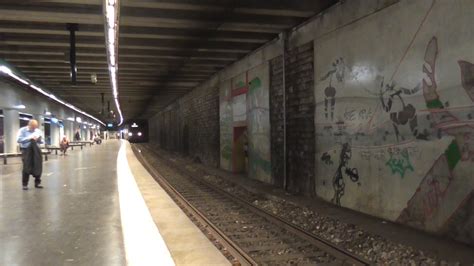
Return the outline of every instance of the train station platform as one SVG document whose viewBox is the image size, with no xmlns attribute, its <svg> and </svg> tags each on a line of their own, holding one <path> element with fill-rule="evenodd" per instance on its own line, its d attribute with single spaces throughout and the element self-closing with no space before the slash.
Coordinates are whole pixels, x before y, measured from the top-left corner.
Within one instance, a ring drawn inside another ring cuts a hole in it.
<svg viewBox="0 0 474 266">
<path fill-rule="evenodd" d="M 7 165 L 0 166 L 0 209 L 0 265 L 191 265 L 225 265 L 229 263 L 225 258 L 187 217 L 159 186 L 137 160 L 126 141 L 109 140 L 102 144 L 80 150 L 70 151 L 68 156 L 52 156 L 43 166 L 43 189 L 35 189 L 31 181 L 29 190 L 23 191 L 21 185 L 21 160 L 13 161 Z"/>
</svg>

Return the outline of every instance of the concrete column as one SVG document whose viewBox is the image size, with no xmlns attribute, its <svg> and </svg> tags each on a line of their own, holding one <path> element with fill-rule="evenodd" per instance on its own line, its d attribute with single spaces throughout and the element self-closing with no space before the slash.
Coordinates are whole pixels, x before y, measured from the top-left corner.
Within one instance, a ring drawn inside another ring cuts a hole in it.
<svg viewBox="0 0 474 266">
<path fill-rule="evenodd" d="M 59 126 L 57 124 L 51 123 L 50 125 L 51 143 L 52 146 L 59 146 L 60 137 L 60 133 Z"/>
<path fill-rule="evenodd" d="M 75 134 L 74 127 L 74 122 L 67 120 L 65 121 L 64 122 L 65 130 L 65 134 L 68 139 L 68 140 L 72 141 L 73 140 L 74 132 Z"/>
<path fill-rule="evenodd" d="M 19 120 L 19 112 L 16 110 L 3 110 L 4 118 L 4 152 L 7 153 L 14 153 L 18 151 L 18 145 L 16 141 L 17 135 L 20 127 Z"/>
</svg>

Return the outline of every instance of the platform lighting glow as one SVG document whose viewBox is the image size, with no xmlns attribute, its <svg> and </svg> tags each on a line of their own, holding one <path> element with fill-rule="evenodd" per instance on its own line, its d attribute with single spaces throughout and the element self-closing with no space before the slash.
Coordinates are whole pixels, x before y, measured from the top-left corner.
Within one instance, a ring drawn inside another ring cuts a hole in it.
<svg viewBox="0 0 474 266">
<path fill-rule="evenodd" d="M 65 102 L 58 98 L 54 95 L 51 93 L 46 92 L 46 91 L 39 87 L 33 84 L 31 84 L 27 81 L 16 75 L 13 72 L 9 67 L 2 65 L 0 65 L 0 72 L 5 74 L 26 85 L 28 85 L 33 89 L 47 97 L 73 110 L 98 122 L 101 124 L 105 125 L 102 121 L 87 113 L 83 111 L 71 104 Z"/>
<path fill-rule="evenodd" d="M 117 71 L 118 65 L 117 61 L 118 45 L 118 13 L 119 4 L 118 0 L 104 0 L 105 23 L 106 39 L 106 44 L 107 50 L 109 71 L 113 96 L 117 111 L 118 111 L 120 119 L 118 126 L 122 124 L 124 120 L 120 106 L 119 99 L 117 81 Z"/>
<path fill-rule="evenodd" d="M 25 105 L 21 104 L 13 106 L 13 108 L 18 109 L 24 109 L 27 107 Z"/>
</svg>

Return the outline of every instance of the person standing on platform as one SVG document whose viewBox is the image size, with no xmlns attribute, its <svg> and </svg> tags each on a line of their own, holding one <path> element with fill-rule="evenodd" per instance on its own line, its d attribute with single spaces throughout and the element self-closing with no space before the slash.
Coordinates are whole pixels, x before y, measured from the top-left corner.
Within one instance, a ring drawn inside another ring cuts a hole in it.
<svg viewBox="0 0 474 266">
<path fill-rule="evenodd" d="M 22 154 L 23 169 L 22 172 L 22 180 L 23 190 L 28 190 L 29 175 L 33 175 L 35 179 L 35 188 L 44 188 L 41 184 L 42 164 L 42 157 L 41 150 L 37 144 L 43 144 L 43 140 L 42 133 L 38 128 L 38 121 L 33 119 L 29 121 L 27 126 L 21 128 L 18 134 L 17 141 L 19 143 Z"/>
<path fill-rule="evenodd" d="M 76 141 L 80 141 L 81 139 L 81 138 L 80 134 L 79 129 L 77 129 L 75 134 L 74 137 L 75 142 Z"/>
</svg>

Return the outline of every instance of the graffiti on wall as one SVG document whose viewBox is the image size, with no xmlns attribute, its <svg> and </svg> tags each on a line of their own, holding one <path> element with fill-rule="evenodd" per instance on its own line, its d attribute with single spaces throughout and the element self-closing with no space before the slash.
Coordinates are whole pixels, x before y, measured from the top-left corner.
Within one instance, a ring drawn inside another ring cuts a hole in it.
<svg viewBox="0 0 474 266">
<path fill-rule="evenodd" d="M 411 162 L 409 153 L 407 149 L 399 150 L 401 149 L 389 149 L 389 151 L 390 157 L 386 163 L 386 164 L 390 169 L 392 173 L 393 174 L 398 173 L 402 178 L 404 177 L 406 172 L 409 171 L 413 172 L 414 168 Z"/>
<path fill-rule="evenodd" d="M 401 137 L 404 141 L 403 136 L 400 136 L 399 129 L 400 126 L 404 126 L 408 124 L 411 131 L 416 138 L 421 139 L 426 139 L 428 134 L 426 133 L 421 133 L 418 129 L 418 121 L 416 112 L 416 108 L 411 104 L 406 104 L 402 96 L 405 95 L 412 95 L 418 92 L 420 89 L 419 85 L 412 89 L 408 89 L 401 87 L 396 86 L 394 82 L 389 83 L 391 84 L 385 84 L 382 80 L 380 87 L 380 99 L 382 108 L 385 112 L 389 113 L 392 124 L 397 141 L 399 141 Z M 397 101 L 399 102 L 400 108 L 396 110 L 393 110 L 393 104 Z"/>
<path fill-rule="evenodd" d="M 271 182 L 270 141 L 269 87 L 268 89 L 269 71 L 268 65 L 261 65 L 255 68 L 236 76 L 229 80 L 227 84 L 221 86 L 220 115 L 221 145 L 221 167 L 226 170 L 243 173 L 247 173 L 249 177 L 266 182 Z M 238 132 L 243 138 L 234 136 Z"/>
<path fill-rule="evenodd" d="M 410 28 L 411 33 L 402 38 L 393 38 L 391 34 L 380 33 L 377 38 L 390 43 L 390 48 L 373 45 L 352 45 L 353 41 L 374 29 L 372 22 L 363 23 L 350 29 L 341 29 L 332 37 L 324 38 L 315 43 L 315 80 L 319 81 L 315 86 L 315 98 L 320 100 L 315 109 L 316 143 L 316 194 L 326 200 L 350 208 L 433 232 L 439 232 L 444 228 L 450 228 L 450 234 L 459 235 L 473 226 L 472 222 L 453 221 L 452 217 L 472 217 L 474 212 L 466 207 L 474 192 L 474 181 L 471 174 L 474 169 L 474 57 L 468 44 L 473 42 L 472 35 L 465 33 L 466 14 L 459 6 L 449 13 L 451 23 L 442 26 L 436 21 L 448 4 L 437 1 L 426 3 L 417 2 L 418 11 L 408 7 L 408 3 L 400 3 L 398 12 L 403 10 L 419 18 L 421 10 L 425 10 L 424 19 L 416 26 L 404 22 L 387 30 L 393 33 Z M 359 187 L 351 184 L 350 173 L 341 165 L 351 169 L 355 166 L 357 179 L 363 180 Z M 340 154 L 336 152 L 342 143 L 347 143 L 350 153 Z M 338 80 L 335 57 L 344 65 Z M 474 3 L 466 0 L 453 0 L 465 6 L 474 7 Z M 384 17 L 375 15 L 378 22 L 386 21 Z"/>
<path fill-rule="evenodd" d="M 329 80 L 329 84 L 324 90 L 325 97 L 324 102 L 325 110 L 324 108 L 325 114 L 325 118 L 328 119 L 334 120 L 334 113 L 336 102 L 336 89 L 333 85 L 333 80 L 334 76 L 338 82 L 343 82 L 344 80 L 345 65 L 344 60 L 341 56 L 335 60 L 332 64 L 331 68 L 320 80 L 322 81 Z"/>
<path fill-rule="evenodd" d="M 333 178 L 333 182 L 332 182 L 334 190 L 334 195 L 331 202 L 337 205 L 341 205 L 341 198 L 343 197 L 345 189 L 345 181 L 344 176 L 348 177 L 352 182 L 356 182 L 359 180 L 359 176 L 357 168 L 353 168 L 349 167 L 349 163 L 352 156 L 351 148 L 349 143 L 343 143 L 341 151 L 339 155 L 339 164 Z"/>
</svg>

